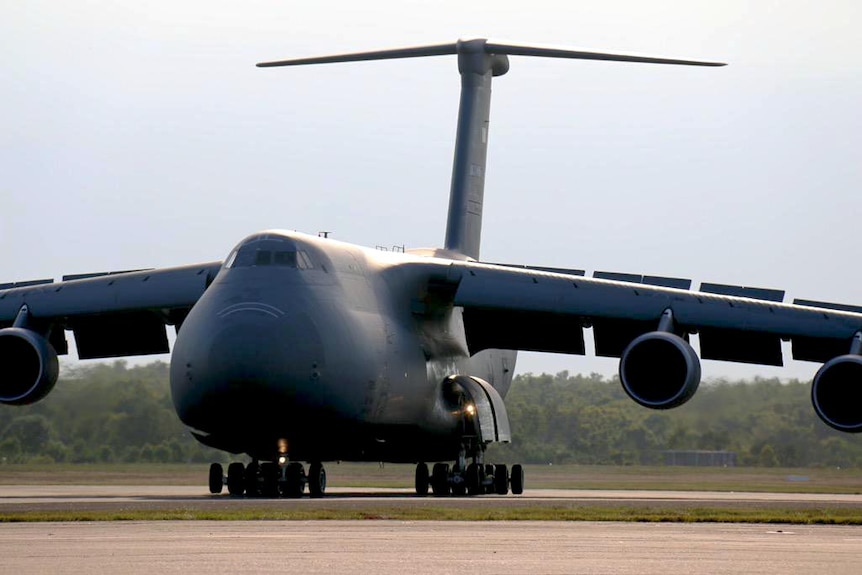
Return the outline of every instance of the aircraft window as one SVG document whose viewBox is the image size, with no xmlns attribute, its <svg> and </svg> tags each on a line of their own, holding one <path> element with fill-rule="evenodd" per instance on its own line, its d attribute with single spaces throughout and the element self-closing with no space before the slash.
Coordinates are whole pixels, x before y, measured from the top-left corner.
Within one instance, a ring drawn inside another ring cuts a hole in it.
<svg viewBox="0 0 862 575">
<path fill-rule="evenodd" d="M 291 251 L 277 251 L 273 253 L 273 264 L 277 265 L 295 267 L 297 267 L 297 252 Z"/>
<path fill-rule="evenodd" d="M 238 253 L 238 250 L 233 250 L 229 255 L 224 264 L 224 267 L 228 269 L 232 267 L 233 267 L 235 261 Z"/>
<path fill-rule="evenodd" d="M 288 242 L 258 241 L 250 241 L 234 250 L 227 258 L 224 265 L 227 269 L 234 268 L 260 266 L 277 266 L 298 269 L 311 269 L 315 267 L 312 260 L 307 252 L 283 248 L 293 248 L 292 244 Z"/>
<path fill-rule="evenodd" d="M 299 269 L 311 269 L 314 267 L 310 258 L 304 250 L 297 252 L 298 265 Z"/>
<path fill-rule="evenodd" d="M 255 255 L 254 264 L 252 264 L 256 266 L 261 265 L 270 265 L 272 257 L 272 252 L 264 250 L 258 250 Z"/>
</svg>

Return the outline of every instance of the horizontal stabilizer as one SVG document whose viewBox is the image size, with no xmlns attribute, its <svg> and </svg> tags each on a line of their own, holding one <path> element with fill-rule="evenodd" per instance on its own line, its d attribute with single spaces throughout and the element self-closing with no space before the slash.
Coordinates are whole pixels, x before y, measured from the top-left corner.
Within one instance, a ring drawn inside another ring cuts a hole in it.
<svg viewBox="0 0 862 575">
<path fill-rule="evenodd" d="M 481 38 L 473 38 L 447 43 L 296 58 L 258 63 L 259 68 L 275 67 L 451 55 L 457 55 L 458 72 L 461 76 L 461 90 L 444 249 L 480 261 L 480 247 L 490 114 L 491 89 L 492 79 L 507 73 L 510 65 L 508 56 L 530 56 L 572 59 L 703 66 L 723 66 L 723 63 L 668 58 L 550 46 L 496 42 Z"/>
<path fill-rule="evenodd" d="M 486 41 L 485 47 L 487 53 L 523 56 L 529 56 L 608 61 L 682 65 L 707 66 L 725 66 L 725 63 L 648 56 L 630 53 L 621 53 L 583 50 L 570 47 L 544 46 L 512 43 L 502 43 Z"/>
<path fill-rule="evenodd" d="M 724 66 L 725 63 L 649 56 L 627 53 L 596 51 L 554 46 L 496 42 L 481 38 L 461 40 L 453 43 L 427 45 L 391 49 L 346 53 L 323 56 L 290 59 L 258 63 L 257 67 L 274 67 L 373 60 L 396 59 L 460 54 L 464 52 L 483 52 L 487 54 L 544 57 L 641 63 L 704 66 Z"/>
<path fill-rule="evenodd" d="M 315 57 L 300 58 L 258 63 L 256 67 L 275 67 L 359 61 L 409 58 L 457 54 L 457 43 L 452 43 L 445 44 L 431 45 L 372 51 L 357 52 Z"/>
</svg>

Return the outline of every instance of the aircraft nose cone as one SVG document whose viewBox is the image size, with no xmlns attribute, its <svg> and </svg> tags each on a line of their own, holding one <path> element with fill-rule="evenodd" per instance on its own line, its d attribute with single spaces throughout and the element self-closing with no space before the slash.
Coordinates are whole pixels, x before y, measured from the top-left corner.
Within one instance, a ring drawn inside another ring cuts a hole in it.
<svg viewBox="0 0 862 575">
<path fill-rule="evenodd" d="M 317 331 L 310 318 L 304 313 L 278 313 L 263 306 L 248 305 L 196 319 L 192 325 L 184 324 L 178 336 L 171 364 L 171 378 L 172 394 L 177 412 L 184 423 L 197 430 L 213 433 L 232 427 L 259 428 L 267 422 L 285 421 L 304 408 L 313 407 L 321 395 L 317 383 L 323 366 L 322 345 Z"/>
</svg>

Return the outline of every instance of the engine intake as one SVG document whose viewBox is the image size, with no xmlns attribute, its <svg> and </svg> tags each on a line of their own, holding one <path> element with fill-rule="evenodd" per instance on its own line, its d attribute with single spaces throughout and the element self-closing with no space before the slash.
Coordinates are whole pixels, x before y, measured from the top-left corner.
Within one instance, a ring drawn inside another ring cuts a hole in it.
<svg viewBox="0 0 862 575">
<path fill-rule="evenodd" d="M 839 431 L 854 433 L 862 432 L 862 356 L 854 355 L 844 355 L 831 359 L 820 368 L 814 378 L 812 388 L 812 401 L 815 411 L 823 422 Z"/>
<path fill-rule="evenodd" d="M 45 397 L 53 388 L 57 380 L 59 367 L 56 351 L 46 339 L 37 333 L 27 329 L 12 327 L 0 330 L 0 373 L 0 403 L 11 405 L 26 405 L 34 403 Z"/>
<path fill-rule="evenodd" d="M 682 405 L 691 398 L 697 389 L 701 376 L 700 362 L 692 347 L 682 338 L 670 332 L 656 331 L 637 336 L 626 348 L 621 357 L 619 372 L 623 388 L 634 401 L 643 406 L 655 409 L 668 409 Z"/>
</svg>

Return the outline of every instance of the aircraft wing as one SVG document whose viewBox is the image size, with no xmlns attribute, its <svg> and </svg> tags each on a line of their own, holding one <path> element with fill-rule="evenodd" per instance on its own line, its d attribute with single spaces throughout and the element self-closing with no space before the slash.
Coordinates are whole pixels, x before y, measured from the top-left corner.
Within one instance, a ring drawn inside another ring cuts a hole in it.
<svg viewBox="0 0 862 575">
<path fill-rule="evenodd" d="M 474 263 L 452 264 L 448 278 L 457 282 L 453 303 L 464 309 L 464 320 L 470 353 L 491 348 L 585 354 L 583 328 L 592 326 L 596 355 L 619 358 L 630 342 L 640 335 L 657 330 L 666 310 L 672 311 L 672 331 L 685 338 L 691 333 L 699 333 L 701 358 L 768 365 L 783 365 L 782 340 L 791 341 L 793 359 L 821 362 L 849 353 L 854 336 L 862 327 L 862 308 L 803 300 L 785 305 L 782 291 L 704 283 L 699 291 L 689 291 L 690 280 L 597 272 L 591 279 L 579 270 L 560 270 Z"/>
<path fill-rule="evenodd" d="M 26 327 L 46 335 L 58 354 L 69 353 L 64 330 L 73 330 L 79 357 L 85 359 L 164 353 L 169 352 L 166 325 L 180 326 L 191 308 L 210 284 L 221 267 L 221 261 L 172 268 L 64 276 L 63 281 L 43 280 L 0 285 L 0 329 L 12 326 Z"/>
</svg>

